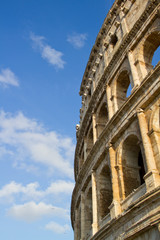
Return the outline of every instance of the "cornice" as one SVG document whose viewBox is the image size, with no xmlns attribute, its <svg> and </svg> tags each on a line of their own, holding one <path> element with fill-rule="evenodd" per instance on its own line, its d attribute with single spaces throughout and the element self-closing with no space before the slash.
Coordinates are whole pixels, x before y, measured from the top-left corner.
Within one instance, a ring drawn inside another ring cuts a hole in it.
<svg viewBox="0 0 160 240">
<path fill-rule="evenodd" d="M 98 50 L 103 43 L 103 37 L 106 32 L 108 32 L 109 29 L 112 25 L 116 17 L 118 11 L 122 2 L 126 2 L 126 0 L 116 0 L 109 11 L 106 17 L 98 34 L 94 45 L 91 51 L 87 65 L 83 76 L 82 81 L 80 88 L 80 92 L 79 94 L 81 95 L 83 91 L 83 87 L 85 84 L 85 80 L 88 75 L 88 72 L 92 65 L 94 61 L 94 59 Z"/>
</svg>

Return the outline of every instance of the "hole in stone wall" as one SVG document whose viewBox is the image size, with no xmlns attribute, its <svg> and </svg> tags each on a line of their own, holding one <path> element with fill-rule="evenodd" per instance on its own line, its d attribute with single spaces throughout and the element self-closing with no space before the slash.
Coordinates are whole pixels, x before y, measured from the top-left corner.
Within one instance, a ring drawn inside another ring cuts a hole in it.
<svg viewBox="0 0 160 240">
<path fill-rule="evenodd" d="M 139 171 L 140 179 L 140 183 L 143 184 L 144 182 L 143 176 L 145 175 L 145 171 L 144 167 L 142 154 L 140 150 L 138 157 L 138 161 Z"/>
<path fill-rule="evenodd" d="M 120 75 L 117 80 L 116 89 L 116 96 L 118 109 L 120 108 L 123 103 L 124 103 L 129 95 L 129 94 L 131 91 L 130 80 L 129 75 L 127 71 L 123 71 Z M 128 93 L 128 96 L 127 95 Z"/>
<path fill-rule="evenodd" d="M 160 54 L 160 46 L 159 46 L 154 53 L 152 60 L 152 65 L 155 67 L 158 63 L 160 60 L 160 56 L 159 58 Z"/>
<path fill-rule="evenodd" d="M 104 102 L 101 107 L 98 113 L 97 114 L 97 127 L 96 125 L 97 131 L 97 136 L 99 137 L 103 130 L 108 120 L 108 115 L 107 106 L 106 102 Z"/>
<path fill-rule="evenodd" d="M 87 142 L 87 155 L 89 153 L 93 146 L 93 128 L 91 128 L 88 135 Z"/>
<path fill-rule="evenodd" d="M 92 189 L 90 188 L 86 196 L 85 203 L 85 228 L 86 234 L 84 235 L 89 236 L 90 234 L 90 233 L 92 226 L 93 219 L 92 218 Z"/>
<path fill-rule="evenodd" d="M 111 34 L 111 38 L 110 42 L 114 48 L 114 46 L 115 46 L 118 40 L 117 36 L 115 35 L 117 34 L 113 34 L 112 36 Z"/>
<path fill-rule="evenodd" d="M 109 206 L 111 205 L 113 197 L 112 195 L 112 191 L 111 176 L 109 167 L 105 166 L 101 172 L 99 176 L 99 211 L 100 219 L 102 219 L 108 214 L 110 210 L 109 211 Z"/>
<path fill-rule="evenodd" d="M 149 70 L 153 69 L 152 68 L 152 66 L 154 66 L 158 63 L 159 59 L 159 55 L 160 51 L 159 47 L 160 45 L 160 35 L 158 31 L 153 32 L 151 35 L 149 35 L 144 44 L 143 55 L 144 55 L 145 67 Z"/>
<path fill-rule="evenodd" d="M 129 84 L 126 94 L 126 98 L 127 98 L 131 95 L 131 91 L 132 89 L 131 84 Z"/>
<path fill-rule="evenodd" d="M 137 188 L 142 184 L 144 183 L 143 177 L 145 173 L 143 161 L 143 157 L 142 156 L 140 146 L 136 143 L 138 143 L 138 139 L 135 135 L 131 135 L 124 141 L 122 151 L 122 161 L 123 177 L 125 193 L 125 197 L 127 197 L 133 190 Z"/>
</svg>

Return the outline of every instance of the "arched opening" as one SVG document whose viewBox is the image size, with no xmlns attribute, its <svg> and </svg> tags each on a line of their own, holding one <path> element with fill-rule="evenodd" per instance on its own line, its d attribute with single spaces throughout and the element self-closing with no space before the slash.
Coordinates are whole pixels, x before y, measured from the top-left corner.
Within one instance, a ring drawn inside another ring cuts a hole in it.
<svg viewBox="0 0 160 240">
<path fill-rule="evenodd" d="M 90 128 L 87 139 L 87 155 L 88 155 L 93 146 L 93 128 Z"/>
<path fill-rule="evenodd" d="M 111 45 L 114 47 L 118 41 L 117 35 L 116 34 L 112 34 L 110 40 Z"/>
<path fill-rule="evenodd" d="M 139 171 L 140 181 L 140 185 L 141 185 L 145 182 L 143 176 L 145 175 L 145 171 L 143 162 L 143 158 L 142 155 L 141 150 L 139 151 L 138 160 Z"/>
<path fill-rule="evenodd" d="M 144 176 L 145 175 L 145 171 L 142 154 L 140 146 L 138 144 L 138 139 L 135 135 L 131 135 L 124 141 L 122 149 L 122 166 L 123 172 L 124 190 L 124 194 L 126 198 L 133 190 L 137 188 L 142 184 L 144 183 L 143 175 Z"/>
<path fill-rule="evenodd" d="M 91 235 L 92 225 L 93 220 L 92 217 L 92 189 L 91 187 L 88 191 L 87 195 L 86 193 L 85 206 L 85 232 L 86 238 Z"/>
<path fill-rule="evenodd" d="M 97 137 L 99 137 L 103 130 L 108 120 L 108 115 L 107 106 L 106 102 L 104 102 L 101 107 L 97 115 L 97 126 L 96 124 L 97 132 Z"/>
<path fill-rule="evenodd" d="M 152 63 L 154 67 L 158 62 L 159 61 L 159 57 L 158 52 L 160 51 L 158 47 L 160 46 L 160 38 L 159 31 L 156 31 L 152 33 L 146 40 L 144 46 L 144 52 L 143 50 L 145 64 L 147 69 L 149 70 L 152 69 Z M 155 57 L 154 55 L 155 53 Z"/>
<path fill-rule="evenodd" d="M 99 176 L 98 183 L 100 184 L 98 185 L 99 191 L 99 212 L 100 220 L 101 220 L 108 214 L 110 210 L 109 211 L 109 206 L 111 205 L 113 197 L 112 192 L 111 175 L 110 170 L 108 166 L 105 166 L 102 170 Z"/>
<path fill-rule="evenodd" d="M 126 94 L 126 98 L 128 98 L 131 94 L 132 86 L 131 88 L 131 83 L 130 83 L 127 90 Z"/>
<path fill-rule="evenodd" d="M 160 46 L 159 46 L 154 53 L 152 60 L 152 64 L 154 68 L 158 63 L 160 60 L 160 56 L 159 58 L 160 54 Z"/>
<path fill-rule="evenodd" d="M 117 80 L 116 89 L 116 97 L 118 110 L 126 100 L 128 96 L 127 95 L 128 88 L 129 89 L 131 93 L 131 88 L 129 75 L 127 71 L 122 71 Z M 129 88 L 130 85 L 130 90 Z M 128 93 L 129 95 L 129 92 Z"/>
</svg>

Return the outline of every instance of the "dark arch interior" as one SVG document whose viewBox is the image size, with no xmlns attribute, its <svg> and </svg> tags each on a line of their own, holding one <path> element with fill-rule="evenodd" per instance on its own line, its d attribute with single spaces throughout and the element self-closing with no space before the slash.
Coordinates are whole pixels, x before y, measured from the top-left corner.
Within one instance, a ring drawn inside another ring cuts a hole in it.
<svg viewBox="0 0 160 240">
<path fill-rule="evenodd" d="M 131 88 L 129 75 L 127 71 L 123 71 L 120 75 L 117 80 L 116 92 L 117 102 L 118 108 L 122 107 L 121 106 L 126 100 L 128 96 L 127 95 L 127 91 L 129 88 L 130 85 L 130 89 Z M 131 90 L 130 91 L 131 93 Z M 129 92 L 128 93 L 129 95 Z"/>
<path fill-rule="evenodd" d="M 104 102 L 101 107 L 98 113 L 97 114 L 97 135 L 99 138 L 99 134 L 100 135 L 104 128 L 106 123 L 107 123 L 108 119 L 108 115 L 107 106 L 106 102 Z"/>
<path fill-rule="evenodd" d="M 158 62 L 159 58 L 158 54 L 160 50 L 159 51 L 160 41 L 160 36 L 158 31 L 154 32 L 146 39 L 144 46 L 144 57 L 145 63 L 147 68 L 150 68 L 151 67 L 151 63 L 154 67 Z"/>
<path fill-rule="evenodd" d="M 133 190 L 137 188 L 142 184 L 144 183 L 144 181 L 143 177 L 145 174 L 145 170 L 144 166 L 143 159 L 140 146 L 138 144 L 138 139 L 136 136 L 132 135 L 131 135 L 124 141 L 122 151 L 122 162 L 123 176 L 125 193 L 125 197 L 127 197 Z"/>
<path fill-rule="evenodd" d="M 111 205 L 113 197 L 112 192 L 111 175 L 109 167 L 105 166 L 102 170 L 99 176 L 99 210 L 100 218 L 102 219 L 108 214 L 110 210 L 109 211 L 109 206 Z"/>
</svg>

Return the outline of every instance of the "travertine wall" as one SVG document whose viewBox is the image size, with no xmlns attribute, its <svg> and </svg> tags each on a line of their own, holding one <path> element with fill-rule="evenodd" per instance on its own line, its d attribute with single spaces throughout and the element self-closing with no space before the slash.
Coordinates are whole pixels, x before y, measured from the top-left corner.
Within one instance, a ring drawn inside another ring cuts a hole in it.
<svg viewBox="0 0 160 240">
<path fill-rule="evenodd" d="M 160 45 L 160 0 L 116 0 L 108 14 L 97 37 L 95 44 L 92 49 L 79 92 L 82 97 L 82 107 L 80 110 L 80 124 L 76 126 L 77 144 L 75 154 L 75 176 L 76 184 L 72 196 L 71 213 L 72 225 L 74 230 L 75 240 L 85 240 L 90 239 L 94 240 L 133 239 L 138 240 L 145 239 L 160 239 L 160 142 L 160 62 L 154 68 L 152 65 L 152 59 L 156 50 Z"/>
</svg>

